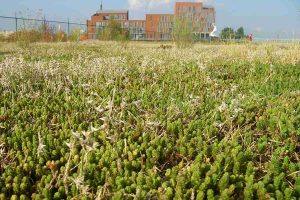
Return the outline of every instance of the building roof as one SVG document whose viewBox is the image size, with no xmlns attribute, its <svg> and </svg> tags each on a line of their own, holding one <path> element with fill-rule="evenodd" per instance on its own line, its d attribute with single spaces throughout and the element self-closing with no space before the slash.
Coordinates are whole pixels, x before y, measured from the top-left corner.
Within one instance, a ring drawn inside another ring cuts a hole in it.
<svg viewBox="0 0 300 200">
<path fill-rule="evenodd" d="M 162 14 L 155 13 L 151 14 L 146 14 L 146 16 L 153 15 L 166 16 L 174 16 L 174 14 Z"/>
<path fill-rule="evenodd" d="M 212 6 L 203 6 L 203 9 L 214 9 L 214 7 Z"/>
<path fill-rule="evenodd" d="M 97 13 L 102 14 L 122 14 L 120 13 L 125 14 L 126 14 L 130 11 L 126 10 L 98 10 Z"/>
<path fill-rule="evenodd" d="M 175 2 L 175 5 L 201 5 L 204 3 L 202 2 Z"/>
<path fill-rule="evenodd" d="M 126 20 L 124 21 L 131 22 L 146 22 L 146 20 L 132 19 L 130 20 Z"/>
</svg>

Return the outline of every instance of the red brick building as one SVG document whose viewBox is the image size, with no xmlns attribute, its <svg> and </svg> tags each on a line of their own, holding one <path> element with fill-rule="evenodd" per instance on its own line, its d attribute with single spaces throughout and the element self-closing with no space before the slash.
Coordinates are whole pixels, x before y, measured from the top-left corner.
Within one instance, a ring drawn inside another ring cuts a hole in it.
<svg viewBox="0 0 300 200">
<path fill-rule="evenodd" d="M 182 17 L 186 18 L 192 23 L 193 29 L 194 34 L 198 35 L 200 39 L 205 39 L 209 38 L 209 34 L 213 29 L 213 25 L 215 22 L 215 11 L 213 7 L 208 7 L 204 6 L 202 2 L 176 2 L 175 5 L 174 14 L 146 14 L 146 20 L 129 20 L 129 11 L 125 10 L 101 10 L 92 16 L 90 20 L 87 20 L 87 24 L 88 28 L 87 31 L 89 39 L 97 39 L 97 32 L 107 26 L 109 22 L 108 20 L 111 19 L 115 20 L 120 23 L 122 28 L 129 30 L 130 35 L 130 39 L 135 40 L 171 40 L 172 36 L 174 21 L 176 17 Z"/>
<path fill-rule="evenodd" d="M 129 15 L 129 11 L 125 10 L 101 10 L 92 16 L 90 20 L 87 20 L 87 29 L 88 39 L 96 39 L 97 34 L 96 34 L 98 29 L 104 27 L 106 27 L 108 24 L 109 19 L 112 18 L 117 21 L 120 22 L 128 21 Z"/>
<path fill-rule="evenodd" d="M 149 40 L 170 40 L 171 38 L 172 28 L 172 24 L 174 19 L 174 15 L 172 14 L 146 14 L 146 33 L 145 38 Z"/>
<path fill-rule="evenodd" d="M 194 34 L 200 35 L 198 36 L 202 39 L 210 38 L 209 37 L 209 32 L 210 34 L 213 30 L 213 25 L 215 22 L 215 11 L 213 7 L 210 7 L 204 6 L 202 2 L 176 2 L 175 7 L 175 17 L 183 17 L 191 21 L 193 29 Z"/>
</svg>

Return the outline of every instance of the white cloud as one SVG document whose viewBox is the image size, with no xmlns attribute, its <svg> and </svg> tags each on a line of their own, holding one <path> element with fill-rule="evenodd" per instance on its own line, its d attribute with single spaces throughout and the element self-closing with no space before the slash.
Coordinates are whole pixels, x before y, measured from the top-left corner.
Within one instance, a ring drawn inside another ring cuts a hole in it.
<svg viewBox="0 0 300 200">
<path fill-rule="evenodd" d="M 136 10 L 140 9 L 144 7 L 146 2 L 145 1 L 137 0 L 128 0 L 129 8 L 135 10 Z"/>
<path fill-rule="evenodd" d="M 205 6 L 206 5 L 213 5 L 214 4 L 214 0 L 197 0 L 197 2 L 203 2 Z"/>
<path fill-rule="evenodd" d="M 261 33 L 262 32 L 262 28 L 260 27 L 256 27 L 255 30 L 257 33 Z"/>
<path fill-rule="evenodd" d="M 163 7 L 161 6 L 167 6 L 169 7 L 175 5 L 176 0 L 128 0 L 129 9 L 132 10 L 149 9 L 158 9 Z M 203 2 L 205 6 L 206 5 L 213 5 L 215 4 L 214 0 L 194 0 L 194 2 Z"/>
<path fill-rule="evenodd" d="M 168 5 L 174 2 L 174 0 L 128 0 L 129 8 L 129 9 L 133 10 L 146 9 L 152 9 L 157 8 L 161 6 Z"/>
</svg>

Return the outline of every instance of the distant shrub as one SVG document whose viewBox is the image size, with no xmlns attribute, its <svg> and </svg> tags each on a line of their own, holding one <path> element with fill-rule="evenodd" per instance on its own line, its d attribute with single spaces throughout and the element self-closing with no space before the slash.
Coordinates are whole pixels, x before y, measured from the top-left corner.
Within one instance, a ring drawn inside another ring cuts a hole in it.
<svg viewBox="0 0 300 200">
<path fill-rule="evenodd" d="M 6 41 L 6 39 L 4 35 L 2 34 L 0 34 L 0 42 L 2 42 Z"/>
<path fill-rule="evenodd" d="M 57 31 L 56 33 L 55 31 L 54 37 L 54 41 L 52 42 L 66 42 L 67 40 L 67 34 L 65 32 L 61 31 Z"/>
<path fill-rule="evenodd" d="M 51 26 L 47 23 L 45 23 L 43 24 L 37 28 L 37 30 L 40 34 L 41 36 L 40 41 L 47 42 L 54 42 L 55 40 L 55 35 L 56 31 L 55 27 Z"/>
<path fill-rule="evenodd" d="M 79 28 L 74 28 L 71 32 L 69 36 L 69 41 L 74 42 L 79 42 L 80 40 L 81 33 L 81 29 Z"/>
<path fill-rule="evenodd" d="M 23 28 L 21 29 L 16 33 L 11 34 L 6 38 L 3 40 L 10 42 L 16 42 L 20 47 L 24 48 L 28 48 L 32 44 L 38 42 L 66 42 L 68 38 L 67 37 L 66 33 L 62 31 L 56 31 L 54 27 L 50 27 L 50 26 L 46 24 L 41 26 L 34 29 L 27 29 Z M 2 41 L 1 39 L 0 37 L 0 41 Z"/>
<path fill-rule="evenodd" d="M 41 22 L 41 19 L 40 21 L 32 20 L 18 20 L 18 31 L 8 35 L 8 36 L 4 38 L 0 36 L 0 41 L 4 40 L 8 42 L 16 42 L 18 46 L 22 48 L 26 48 L 30 47 L 32 43 L 39 42 L 66 42 L 68 38 L 65 32 L 60 29 L 58 29 L 54 26 L 50 25 L 46 20 Z M 40 13 L 35 16 L 31 16 L 31 13 L 27 14 L 26 13 L 24 18 L 34 18 L 38 19 L 42 18 Z M 78 33 L 79 30 L 73 30 L 71 34 L 71 38 L 77 38 L 81 36 L 77 37 Z M 19 13 L 20 17 L 25 15 L 23 13 Z"/>
<path fill-rule="evenodd" d="M 39 31 L 35 30 L 23 30 L 19 31 L 14 35 L 15 39 L 15 41 L 19 47 L 24 48 L 29 48 L 32 43 L 36 42 L 41 41 L 41 35 Z"/>
</svg>

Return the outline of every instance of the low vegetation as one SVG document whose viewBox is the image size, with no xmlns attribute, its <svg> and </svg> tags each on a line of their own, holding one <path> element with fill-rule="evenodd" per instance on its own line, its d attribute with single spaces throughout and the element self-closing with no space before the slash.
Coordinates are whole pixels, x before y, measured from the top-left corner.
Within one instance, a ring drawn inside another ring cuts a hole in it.
<svg viewBox="0 0 300 200">
<path fill-rule="evenodd" d="M 196 45 L 191 49 L 161 48 L 157 45 L 148 43 L 129 43 L 125 50 L 119 43 L 109 42 L 100 43 L 58 44 L 36 44 L 29 51 L 10 44 L 2 45 L 0 51 L 2 57 L 0 66 L 0 199 L 204 199 L 300 199 L 300 81 L 300 49 L 298 44 L 281 45 L 275 44 L 219 45 Z"/>
</svg>

